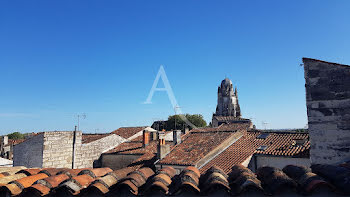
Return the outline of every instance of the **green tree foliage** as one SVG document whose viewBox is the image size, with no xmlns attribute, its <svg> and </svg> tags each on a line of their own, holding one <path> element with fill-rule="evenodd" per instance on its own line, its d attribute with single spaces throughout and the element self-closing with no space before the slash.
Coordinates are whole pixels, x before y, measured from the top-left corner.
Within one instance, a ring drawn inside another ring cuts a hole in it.
<svg viewBox="0 0 350 197">
<path fill-rule="evenodd" d="M 14 132 L 10 134 L 8 134 L 8 138 L 11 139 L 24 139 L 25 138 L 24 134 L 23 134 L 19 132 Z"/>
<path fill-rule="evenodd" d="M 174 115 L 168 117 L 167 125 L 166 126 L 167 130 L 185 130 L 183 129 L 187 127 L 191 129 L 193 129 L 188 125 L 181 119 L 180 115 Z M 197 127 L 203 127 L 207 126 L 207 124 L 202 115 L 198 114 L 192 114 L 194 115 L 187 114 L 183 115 L 194 125 Z M 175 119 L 176 121 L 176 129 L 175 126 Z"/>
</svg>

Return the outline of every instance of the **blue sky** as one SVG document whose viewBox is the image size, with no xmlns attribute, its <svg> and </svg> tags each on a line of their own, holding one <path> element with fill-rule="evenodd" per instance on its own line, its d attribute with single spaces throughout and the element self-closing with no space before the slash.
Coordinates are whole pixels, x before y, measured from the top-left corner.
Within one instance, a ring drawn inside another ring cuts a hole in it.
<svg viewBox="0 0 350 197">
<path fill-rule="evenodd" d="M 19 1 L 0 1 L 0 134 L 16 131 L 26 132 L 50 130 L 72 130 L 77 123 L 76 114 L 86 113 L 87 117 L 81 121 L 80 128 L 85 132 L 109 132 L 122 126 L 150 125 L 155 119 L 165 119 L 174 112 L 165 92 L 155 92 L 151 104 L 143 104 L 147 97 L 159 68 L 163 64 L 181 110 L 186 113 L 201 113 L 209 123 L 216 106 L 217 87 L 225 76 L 230 78 L 238 89 L 240 106 L 244 117 L 252 118 L 257 127 L 262 127 L 262 121 L 268 122 L 267 128 L 292 128 L 303 127 L 307 124 L 303 67 L 300 66 L 302 57 L 308 57 L 346 64 L 350 64 L 350 1 L 219 1 L 126 1 L 83 1 Z"/>
</svg>

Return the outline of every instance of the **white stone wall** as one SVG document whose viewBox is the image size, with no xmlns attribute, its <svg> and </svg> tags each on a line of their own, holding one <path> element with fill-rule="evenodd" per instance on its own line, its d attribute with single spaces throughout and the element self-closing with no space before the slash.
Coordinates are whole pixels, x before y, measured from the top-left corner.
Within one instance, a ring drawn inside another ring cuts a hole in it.
<svg viewBox="0 0 350 197">
<path fill-rule="evenodd" d="M 78 147 L 77 148 L 75 159 L 75 168 L 80 168 L 93 167 L 94 160 L 98 160 L 101 154 L 117 146 L 127 140 L 115 134 L 113 134 L 106 137 L 94 141 L 90 143 L 82 144 Z"/>
<path fill-rule="evenodd" d="M 113 134 L 86 144 L 82 144 L 82 132 L 78 131 L 76 132 L 75 155 L 73 159 L 73 143 L 74 131 L 56 131 L 54 132 L 45 132 L 35 136 L 15 146 L 14 147 L 14 166 L 38 167 L 43 168 L 78 168 L 93 167 L 94 160 L 98 160 L 101 154 L 113 148 L 127 140 L 115 134 Z M 74 160 L 74 167 L 72 164 Z"/>
<path fill-rule="evenodd" d="M 259 168 L 265 166 L 275 167 L 281 169 L 288 165 L 292 164 L 293 165 L 298 165 L 303 166 L 310 167 L 311 163 L 310 159 L 308 158 L 299 158 L 287 157 L 269 156 L 263 156 L 257 155 L 259 156 L 255 156 L 257 168 Z"/>
<path fill-rule="evenodd" d="M 43 164 L 42 167 L 45 168 L 72 168 L 73 152 L 73 138 L 74 132 L 70 131 L 65 131 L 61 132 L 46 132 L 44 133 L 43 152 L 43 161 L 42 159 Z M 77 132 L 77 145 L 80 146 L 81 144 L 81 137 L 82 133 L 81 132 Z"/>
<path fill-rule="evenodd" d="M 306 96 L 308 119 L 309 132 L 311 145 L 310 154 L 312 164 L 313 163 L 328 164 L 337 164 L 345 161 L 350 160 L 350 66 L 335 64 L 311 59 L 303 58 L 304 63 L 306 86 Z"/>
<path fill-rule="evenodd" d="M 41 133 L 31 138 L 26 140 L 25 142 L 15 145 L 13 149 L 13 165 L 16 166 L 24 166 L 28 168 L 42 167 L 43 159 L 43 151 L 44 133 Z"/>
</svg>

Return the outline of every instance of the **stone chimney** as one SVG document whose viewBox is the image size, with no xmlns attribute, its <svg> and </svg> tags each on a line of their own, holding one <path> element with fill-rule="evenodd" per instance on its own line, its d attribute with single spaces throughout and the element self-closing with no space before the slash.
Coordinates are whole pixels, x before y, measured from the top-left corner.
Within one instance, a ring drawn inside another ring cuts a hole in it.
<svg viewBox="0 0 350 197">
<path fill-rule="evenodd" d="M 159 160 L 164 158 L 170 151 L 170 146 L 168 145 L 166 145 L 165 140 L 165 133 L 163 132 L 159 132 L 158 135 L 159 141 L 158 139 L 157 152 L 157 159 L 159 159 Z"/>
<path fill-rule="evenodd" d="M 150 133 L 150 140 L 152 141 L 156 141 L 157 139 L 157 132 L 155 131 L 151 132 Z"/>
<path fill-rule="evenodd" d="M 149 145 L 150 138 L 149 140 L 150 137 L 150 133 L 146 130 L 143 130 L 143 147 L 145 147 Z"/>
<path fill-rule="evenodd" d="M 8 136 L 6 135 L 4 136 L 2 136 L 2 145 L 6 146 L 8 143 Z"/>
<path fill-rule="evenodd" d="M 173 141 L 174 145 L 180 144 L 181 142 L 181 130 L 174 130 L 173 133 Z"/>
<path fill-rule="evenodd" d="M 184 134 L 187 134 L 188 133 L 190 129 L 187 127 L 185 127 L 184 132 Z"/>
</svg>

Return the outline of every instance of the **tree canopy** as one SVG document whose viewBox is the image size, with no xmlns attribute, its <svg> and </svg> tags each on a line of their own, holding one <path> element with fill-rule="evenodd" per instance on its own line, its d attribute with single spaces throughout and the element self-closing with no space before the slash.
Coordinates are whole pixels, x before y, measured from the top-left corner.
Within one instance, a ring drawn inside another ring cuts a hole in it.
<svg viewBox="0 0 350 197">
<path fill-rule="evenodd" d="M 15 132 L 8 134 L 8 138 L 11 139 L 24 139 L 25 137 L 25 135 L 19 132 Z"/>
<path fill-rule="evenodd" d="M 173 115 L 168 117 L 167 125 L 166 126 L 167 130 L 183 130 L 187 127 L 191 129 L 193 129 L 188 125 L 181 119 L 180 115 Z M 207 124 L 202 115 L 198 114 L 192 114 L 194 115 L 188 114 L 183 115 L 194 125 L 197 127 L 203 127 L 207 126 Z M 176 129 L 175 126 L 175 119 L 176 121 Z"/>
</svg>

